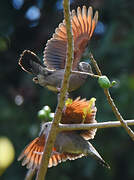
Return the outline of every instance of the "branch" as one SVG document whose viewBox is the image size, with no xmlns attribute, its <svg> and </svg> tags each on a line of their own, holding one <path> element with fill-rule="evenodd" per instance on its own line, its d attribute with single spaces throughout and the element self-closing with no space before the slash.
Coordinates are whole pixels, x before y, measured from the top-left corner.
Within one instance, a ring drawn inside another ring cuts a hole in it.
<svg viewBox="0 0 134 180">
<path fill-rule="evenodd" d="M 104 92 L 111 107 L 112 107 L 112 111 L 113 111 L 116 117 L 120 122 L 122 126 L 123 128 L 124 126 L 124 128 L 132 139 L 134 142 L 134 135 L 133 131 L 129 128 L 127 124 L 124 120 L 115 104 L 112 98 L 108 89 L 104 89 Z M 92 62 L 99 76 L 102 76 L 101 70 L 100 69 L 92 54 L 90 52 L 90 59 Z"/>
<path fill-rule="evenodd" d="M 94 78 L 99 78 L 101 76 L 90 73 L 78 71 L 73 71 L 72 69 L 71 73 L 76 74 L 82 74 L 90 76 Z"/>
<path fill-rule="evenodd" d="M 65 21 L 66 25 L 67 37 L 67 44 L 68 42 L 67 51 L 67 56 L 65 69 L 64 78 L 62 84 L 58 105 L 56 109 L 55 115 L 47 140 L 46 145 L 44 150 L 42 159 L 41 163 L 37 176 L 36 180 L 44 180 L 44 178 L 46 174 L 50 157 L 51 156 L 52 148 L 54 144 L 58 130 L 58 126 L 60 122 L 62 113 L 62 110 L 64 106 L 65 101 L 65 97 L 67 93 L 69 80 L 70 72 L 71 74 L 73 55 L 73 40 L 71 24 L 70 15 L 70 11 L 69 0 L 65 0 L 63 1 L 64 11 Z"/>
<path fill-rule="evenodd" d="M 104 122 L 89 124 L 59 124 L 59 131 L 65 131 L 80 130 L 88 130 L 94 128 L 100 129 L 105 128 L 120 127 L 123 125 L 118 121 L 107 121 L 109 122 Z M 125 123 L 128 125 L 134 125 L 134 120 L 125 120 Z"/>
</svg>

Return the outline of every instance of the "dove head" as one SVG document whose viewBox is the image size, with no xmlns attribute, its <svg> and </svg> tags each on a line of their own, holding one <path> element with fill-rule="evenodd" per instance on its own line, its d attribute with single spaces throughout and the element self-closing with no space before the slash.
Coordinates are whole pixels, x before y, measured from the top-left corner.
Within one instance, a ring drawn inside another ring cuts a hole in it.
<svg viewBox="0 0 134 180">
<path fill-rule="evenodd" d="M 50 122 L 45 122 L 47 123 L 42 123 L 41 128 L 40 134 L 38 135 L 45 135 L 47 138 L 50 128 L 51 128 L 51 124 L 53 123 Z"/>
<path fill-rule="evenodd" d="M 93 73 L 92 70 L 91 65 L 88 63 L 84 62 L 80 62 L 78 66 L 78 70 L 84 72 Z"/>
</svg>

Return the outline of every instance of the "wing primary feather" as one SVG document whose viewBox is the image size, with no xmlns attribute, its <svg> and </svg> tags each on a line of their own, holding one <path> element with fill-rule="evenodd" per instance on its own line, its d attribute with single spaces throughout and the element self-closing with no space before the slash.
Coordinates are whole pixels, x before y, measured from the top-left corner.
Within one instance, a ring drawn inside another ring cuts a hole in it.
<svg viewBox="0 0 134 180">
<path fill-rule="evenodd" d="M 71 19 L 72 23 L 73 34 L 74 32 L 73 36 L 74 34 L 74 38 L 75 40 L 78 35 L 79 33 L 80 35 L 79 29 L 75 20 L 76 18 L 76 14 L 75 10 L 72 10 L 72 21 Z"/>
<path fill-rule="evenodd" d="M 77 38 L 81 33 L 81 26 L 77 16 L 76 15 L 75 11 L 72 11 L 73 18 L 72 16 L 72 18 L 76 25 L 77 31 Z"/>
<path fill-rule="evenodd" d="M 77 13 L 78 19 L 80 23 L 81 29 L 81 30 L 82 35 L 85 31 L 85 26 L 82 16 L 81 8 L 79 6 L 77 9 Z"/>
<path fill-rule="evenodd" d="M 92 21 L 92 26 L 91 31 L 89 37 L 90 35 L 90 39 L 94 31 L 98 21 L 98 11 L 96 11 L 94 17 Z"/>
<path fill-rule="evenodd" d="M 86 6 L 81 7 L 83 8 L 78 7 L 77 10 L 78 11 L 72 10 L 71 15 L 72 30 L 73 34 L 74 42 L 74 55 L 73 68 L 71 69 L 77 69 L 78 64 L 81 58 L 83 51 L 84 53 L 85 48 L 93 33 L 95 28 L 98 21 L 98 14 L 97 10 L 93 18 L 93 11 L 92 7 L 89 7 L 87 10 Z M 44 53 L 44 65 L 51 69 L 61 69 L 65 68 L 66 57 L 67 43 L 66 27 L 65 20 L 63 20 L 63 22 L 59 24 L 58 28 L 56 28 L 55 32 L 52 38 L 47 42 L 46 47 Z M 59 57 L 59 58 L 56 57 L 60 56 Z"/>
<path fill-rule="evenodd" d="M 82 11 L 82 15 L 84 26 L 84 32 L 87 33 L 87 27 L 88 29 L 87 20 L 87 10 L 86 6 L 83 6 Z"/>
<path fill-rule="evenodd" d="M 88 25 L 88 29 L 87 32 L 89 36 L 91 31 L 92 25 L 92 20 L 93 12 L 92 7 L 89 7 L 88 10 L 88 19 L 87 17 Z"/>
<path fill-rule="evenodd" d="M 66 36 L 66 27 L 64 21 L 62 22 L 64 23 L 60 23 L 59 26 L 59 27 Z"/>
</svg>

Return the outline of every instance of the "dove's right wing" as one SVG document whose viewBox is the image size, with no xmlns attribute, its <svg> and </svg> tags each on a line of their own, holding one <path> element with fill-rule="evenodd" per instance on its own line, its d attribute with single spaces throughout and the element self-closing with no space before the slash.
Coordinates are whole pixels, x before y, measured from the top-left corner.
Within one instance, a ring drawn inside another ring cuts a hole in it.
<svg viewBox="0 0 134 180">
<path fill-rule="evenodd" d="M 82 9 L 82 11 L 80 7 L 77 8 L 77 12 L 74 11 L 76 10 L 72 10 L 71 17 L 72 28 L 74 41 L 74 54 L 73 69 L 77 68 L 77 66 L 83 53 L 85 48 L 93 33 L 95 28 L 98 21 L 98 14 L 97 10 L 93 18 L 93 12 L 92 7 L 89 7 L 87 11 L 87 9 L 84 5 Z M 66 28 L 65 21 L 62 22 L 64 23 L 59 24 L 59 25 L 58 29 L 57 27 L 53 36 L 50 40 L 48 40 L 44 53 L 44 63 L 48 68 L 57 69 L 64 69 L 65 67 L 66 55 L 67 45 L 67 41 Z"/>
</svg>

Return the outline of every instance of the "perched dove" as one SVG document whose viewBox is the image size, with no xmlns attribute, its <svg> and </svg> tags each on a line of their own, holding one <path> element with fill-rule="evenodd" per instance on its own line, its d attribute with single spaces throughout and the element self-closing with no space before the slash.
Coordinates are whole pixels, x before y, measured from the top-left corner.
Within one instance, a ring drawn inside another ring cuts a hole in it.
<svg viewBox="0 0 134 180">
<path fill-rule="evenodd" d="M 48 167 L 56 166 L 57 164 L 67 160 L 67 159 L 72 160 L 83 157 L 84 156 L 88 156 L 92 157 L 102 164 L 108 168 L 110 168 L 108 164 L 104 161 L 100 155 L 88 140 L 93 139 L 95 135 L 96 131 L 96 129 L 92 129 L 90 130 L 69 131 L 65 131 L 58 133 L 52 152 L 49 162 Z M 95 117 L 97 109 L 96 110 L 95 103 L 95 98 L 92 98 L 89 102 L 84 99 L 80 100 L 80 98 L 77 98 L 77 99 L 71 102 L 71 101 L 66 103 L 66 106 L 64 111 L 62 115 L 61 123 L 75 124 L 82 123 L 96 123 Z M 18 159 L 19 160 L 23 159 L 22 164 L 23 166 L 26 165 L 28 169 L 38 169 L 40 165 L 44 148 L 45 147 L 46 139 L 50 129 L 52 123 L 51 122 L 47 122 L 42 124 L 40 133 L 38 137 L 36 138 L 27 146 L 26 147 L 21 154 Z"/>
</svg>

